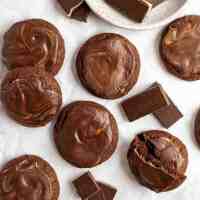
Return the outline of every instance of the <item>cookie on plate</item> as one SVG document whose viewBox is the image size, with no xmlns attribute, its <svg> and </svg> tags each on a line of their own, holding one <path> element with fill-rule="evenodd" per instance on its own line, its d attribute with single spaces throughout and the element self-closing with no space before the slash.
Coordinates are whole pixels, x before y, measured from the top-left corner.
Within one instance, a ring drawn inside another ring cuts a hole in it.
<svg viewBox="0 0 200 200">
<path fill-rule="evenodd" d="M 104 107 L 96 103 L 87 101 L 80 101 L 69 104 L 65 107 L 61 112 L 59 116 L 55 125 L 54 132 L 54 136 L 56 145 L 60 153 L 65 160 L 77 167 L 82 168 L 90 168 L 100 164 L 109 159 L 114 152 L 117 146 L 118 140 L 118 129 L 117 124 L 112 114 Z"/>
<path fill-rule="evenodd" d="M 138 79 L 140 68 L 140 60 L 138 52 L 136 48 L 132 43 L 122 36 L 117 34 L 111 33 L 102 33 L 91 38 L 82 46 L 78 54 L 76 64 L 78 74 L 83 86 L 96 96 L 108 99 L 115 99 L 126 95 L 135 84 Z"/>
<path fill-rule="evenodd" d="M 44 20 L 40 19 L 33 19 L 24 21 L 15 24 L 5 33 L 4 38 L 4 42 L 2 52 L 3 61 L 8 68 L 8 69 L 12 69 L 20 67 L 30 67 L 28 66 L 36 67 L 41 66 L 48 72 L 54 75 L 58 72 L 62 65 L 64 60 L 65 52 L 64 41 L 60 33 L 56 27 L 48 22 Z"/>
<path fill-rule="evenodd" d="M 4 79 L 1 86 L 1 100 L 8 114 L 16 121 L 25 126 L 35 127 L 44 126 L 49 122 L 54 119 L 58 112 L 62 102 L 62 97 L 61 90 L 59 85 L 52 75 L 46 72 L 42 69 L 33 67 L 26 68 L 17 68 L 9 72 Z"/>
<path fill-rule="evenodd" d="M 14 200 L 18 199 L 35 200 L 57 200 L 59 195 L 59 191 L 60 189 L 59 184 L 56 173 L 55 173 L 54 169 L 50 166 L 48 162 L 37 156 L 31 155 L 25 155 L 17 158 L 8 162 L 0 172 L 0 200 Z"/>
<path fill-rule="evenodd" d="M 200 50 L 200 36 L 199 32 L 200 22 L 200 16 L 194 16 L 188 15 L 190 16 L 185 16 L 176 20 L 169 25 L 165 30 L 163 34 L 160 47 L 160 53 L 166 67 L 169 72 L 182 79 L 190 81 L 199 80 L 200 78 L 200 59 L 199 54 Z"/>
</svg>

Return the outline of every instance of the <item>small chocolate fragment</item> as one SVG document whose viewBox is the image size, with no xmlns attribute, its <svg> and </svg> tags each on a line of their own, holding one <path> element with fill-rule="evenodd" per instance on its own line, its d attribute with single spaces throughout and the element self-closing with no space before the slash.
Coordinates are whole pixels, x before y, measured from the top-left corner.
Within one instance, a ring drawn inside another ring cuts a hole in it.
<svg viewBox="0 0 200 200">
<path fill-rule="evenodd" d="M 129 0 L 106 0 L 111 6 L 115 7 L 124 13 L 130 18 L 138 22 L 142 22 L 143 20 L 148 14 L 151 11 L 152 7 L 152 3 L 148 2 L 150 1 L 138 0 L 131 1 Z"/>
<path fill-rule="evenodd" d="M 105 184 L 101 182 L 98 182 L 99 185 L 103 191 L 104 195 L 104 199 L 107 200 L 113 200 L 117 192 L 117 189 L 109 185 Z"/>
<path fill-rule="evenodd" d="M 186 147 L 179 139 L 172 135 L 166 132 L 157 130 L 150 130 L 152 131 L 147 131 L 140 134 L 135 137 L 130 146 L 127 156 L 130 168 L 133 173 L 139 182 L 143 185 L 156 192 L 164 192 L 175 189 L 184 182 L 186 178 L 185 174 L 188 164 L 188 153 Z"/>
<path fill-rule="evenodd" d="M 90 8 L 88 6 L 85 2 L 84 0 L 58 0 L 60 4 L 63 8 L 65 11 L 67 15 L 67 16 L 73 18 L 77 20 L 86 22 L 87 20 L 87 18 L 90 12 Z"/>
<path fill-rule="evenodd" d="M 100 186 L 99 186 L 90 172 L 88 172 L 84 174 L 74 181 L 73 182 L 74 185 L 77 191 L 77 192 L 82 199 L 90 199 L 99 192 L 101 191 L 101 190 Z"/>
<path fill-rule="evenodd" d="M 75 8 L 74 12 L 72 12 L 71 18 L 84 22 L 87 22 L 87 19 L 91 11 L 87 4 L 85 2 L 82 4 L 76 9 Z"/>
<path fill-rule="evenodd" d="M 138 119 L 146 115 L 156 111 L 162 108 L 163 107 L 167 106 L 170 104 L 168 99 L 162 90 L 159 86 L 154 86 L 149 89 L 135 96 L 130 98 L 122 103 L 122 106 L 130 122 Z"/>
<path fill-rule="evenodd" d="M 180 119 L 183 117 L 182 113 L 180 111 L 170 98 L 164 90 L 160 84 L 156 83 L 153 85 L 156 85 L 160 87 L 163 92 L 167 97 L 170 103 L 169 105 L 162 108 L 153 112 L 154 115 L 165 128 L 168 128 L 174 124 Z"/>
</svg>

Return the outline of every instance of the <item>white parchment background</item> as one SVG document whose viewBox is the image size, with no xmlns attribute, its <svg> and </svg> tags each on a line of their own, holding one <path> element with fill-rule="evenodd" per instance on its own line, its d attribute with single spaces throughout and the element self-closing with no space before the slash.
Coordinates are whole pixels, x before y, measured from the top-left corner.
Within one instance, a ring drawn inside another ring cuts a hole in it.
<svg viewBox="0 0 200 200">
<path fill-rule="evenodd" d="M 75 100 L 92 100 L 100 103 L 104 105 L 112 111 L 116 118 L 119 126 L 120 134 L 118 149 L 110 160 L 99 166 L 91 170 L 97 179 L 112 184 L 118 188 L 117 200 L 173 200 L 177 199 L 184 200 L 199 200 L 200 192 L 200 149 L 198 148 L 193 136 L 193 123 L 196 113 L 200 106 L 200 81 L 192 82 L 187 82 L 180 80 L 166 72 L 160 60 L 157 47 L 160 34 L 162 28 L 154 30 L 137 32 L 120 29 L 112 26 L 92 15 L 87 24 L 67 19 L 63 11 L 55 0 L 35 0 L 31 1 L 23 0 L 0 0 L 0 50 L 2 47 L 2 38 L 5 31 L 15 22 L 30 18 L 42 18 L 51 22 L 56 25 L 62 34 L 65 40 L 66 50 L 66 59 L 63 67 L 56 77 L 60 84 L 63 94 L 63 106 Z M 152 116 L 148 116 L 133 123 L 129 123 L 123 115 L 118 105 L 123 99 L 113 101 L 103 100 L 90 95 L 81 85 L 77 78 L 74 68 L 74 60 L 78 49 L 89 37 L 102 32 L 114 32 L 119 33 L 125 36 L 136 45 L 140 53 L 142 63 L 140 77 L 138 83 L 131 91 L 129 95 L 133 95 L 141 91 L 150 85 L 153 81 L 159 81 L 178 105 L 181 110 L 184 114 L 184 118 L 171 128 L 169 131 L 178 137 L 185 143 L 188 148 L 189 154 L 189 166 L 187 172 L 188 177 L 184 184 L 174 191 L 161 194 L 157 194 L 139 185 L 130 173 L 127 165 L 126 156 L 128 146 L 134 136 L 141 131 L 151 129 L 162 129 L 159 123 Z M 87 170 L 81 170 L 70 165 L 61 158 L 57 152 L 52 139 L 52 124 L 42 128 L 27 128 L 19 125 L 7 117 L 0 103 L 0 167 L 9 160 L 19 155 L 27 153 L 39 155 L 51 163 L 58 175 L 61 186 L 60 200 L 74 200 L 78 199 L 71 186 L 71 181 L 77 176 L 85 172 Z M 200 5 L 198 0 L 189 0 L 188 4 L 181 14 L 196 14 L 200 13 Z M 0 81 L 5 76 L 6 68 L 0 62 Z"/>
</svg>

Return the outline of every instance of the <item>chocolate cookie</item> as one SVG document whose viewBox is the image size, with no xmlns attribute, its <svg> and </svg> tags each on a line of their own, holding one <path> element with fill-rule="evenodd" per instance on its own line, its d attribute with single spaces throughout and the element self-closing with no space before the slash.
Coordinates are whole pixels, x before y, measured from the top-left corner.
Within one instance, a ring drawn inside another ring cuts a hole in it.
<svg viewBox="0 0 200 200">
<path fill-rule="evenodd" d="M 197 114 L 195 121 L 195 135 L 197 143 L 200 145 L 200 109 L 199 112 Z"/>
<path fill-rule="evenodd" d="M 191 81 L 200 79 L 200 59 L 199 55 L 200 43 L 200 36 L 199 32 L 200 22 L 200 16 L 186 16 L 176 20 L 170 24 L 164 32 L 161 43 L 161 48 L 160 50 L 161 56 L 165 64 L 168 71 L 180 78 L 186 80 Z"/>
<path fill-rule="evenodd" d="M 109 159 L 114 152 L 116 148 L 118 140 L 118 128 L 115 120 L 112 114 L 105 108 L 97 103 L 85 101 L 79 101 L 70 104 L 63 109 L 58 118 L 55 126 L 54 131 L 55 142 L 58 149 L 61 154 L 65 160 L 78 167 L 83 168 L 88 168 L 93 167 L 100 164 Z"/>
<path fill-rule="evenodd" d="M 20 200 L 24 199 L 29 200 L 57 200 L 59 195 L 59 183 L 55 172 L 53 168 L 44 160 L 36 156 L 30 155 L 24 155 L 13 160 L 7 163 L 5 167 L 0 171 L 0 199 L 3 200 L 16 200 L 16 199 Z"/>
<path fill-rule="evenodd" d="M 123 96 L 128 93 L 130 89 L 134 86 L 138 79 L 140 68 L 140 60 L 138 52 L 134 45 L 130 43 L 127 39 L 117 34 L 109 33 L 104 33 L 95 36 L 88 40 L 81 48 L 78 54 L 76 64 L 79 77 L 83 85 L 92 93 L 97 96 L 108 99 L 114 99 Z"/>
<path fill-rule="evenodd" d="M 8 68 L 8 69 L 12 69 L 20 67 L 36 66 L 34 67 L 42 66 L 48 72 L 52 73 L 53 75 L 57 74 L 63 63 L 65 54 L 64 40 L 59 32 L 56 27 L 48 22 L 41 19 L 33 19 L 24 21 L 15 24 L 5 33 L 4 38 L 4 43 L 2 53 L 3 57 L 3 61 Z"/>
<path fill-rule="evenodd" d="M 52 75 L 39 68 L 30 67 L 28 68 L 17 68 L 9 72 L 8 73 L 2 83 L 1 88 L 1 97 L 2 103 L 10 116 L 15 120 L 25 126 L 29 126 L 33 127 L 44 126 L 54 118 L 58 112 L 62 102 L 62 97 L 61 90 L 57 82 Z"/>
<path fill-rule="evenodd" d="M 163 192 L 174 189 L 184 182 L 186 178 L 185 174 L 188 163 L 188 155 L 187 150 L 185 146 L 179 139 L 164 131 L 153 130 L 151 131 L 144 132 L 136 136 L 132 142 L 127 155 L 129 163 L 130 168 L 140 183 L 145 186 L 157 192 Z"/>
</svg>

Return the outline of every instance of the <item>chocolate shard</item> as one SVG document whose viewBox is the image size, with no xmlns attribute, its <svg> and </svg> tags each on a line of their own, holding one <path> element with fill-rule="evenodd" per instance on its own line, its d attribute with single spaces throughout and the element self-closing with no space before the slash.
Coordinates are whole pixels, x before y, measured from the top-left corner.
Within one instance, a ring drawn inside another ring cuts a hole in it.
<svg viewBox="0 0 200 200">
<path fill-rule="evenodd" d="M 101 183 L 103 182 L 98 182 L 98 183 L 102 190 L 103 191 L 105 200 L 113 200 L 117 192 L 117 189 L 107 184 Z"/>
<path fill-rule="evenodd" d="M 87 4 L 85 2 L 83 3 L 77 8 L 72 12 L 71 17 L 72 18 L 78 20 L 78 21 L 87 22 L 87 19 L 91 11 Z"/>
<path fill-rule="evenodd" d="M 101 189 L 97 182 L 96 182 L 94 178 L 90 172 L 88 172 L 84 174 L 77 179 L 73 181 L 73 183 L 77 191 L 77 192 L 82 199 L 90 199 L 95 195 L 101 191 Z"/>
<path fill-rule="evenodd" d="M 129 121 L 133 121 L 152 113 L 170 104 L 169 100 L 166 95 L 163 91 L 159 86 L 156 85 L 147 90 L 122 102 L 122 106 L 127 116 Z"/>
<path fill-rule="evenodd" d="M 170 104 L 160 109 L 153 112 L 154 115 L 162 125 L 163 127 L 168 128 L 170 127 L 177 122 L 177 121 L 183 117 L 183 115 L 174 103 L 167 94 L 159 83 L 155 83 L 154 86 L 156 85 L 160 87 L 166 95 L 170 103 Z"/>
<path fill-rule="evenodd" d="M 120 11 L 126 15 L 131 19 L 137 22 L 142 22 L 145 18 L 150 13 L 152 9 L 161 3 L 165 1 L 166 0 L 132 0 L 134 1 L 126 0 L 106 0 L 110 5 L 116 8 Z"/>
</svg>

